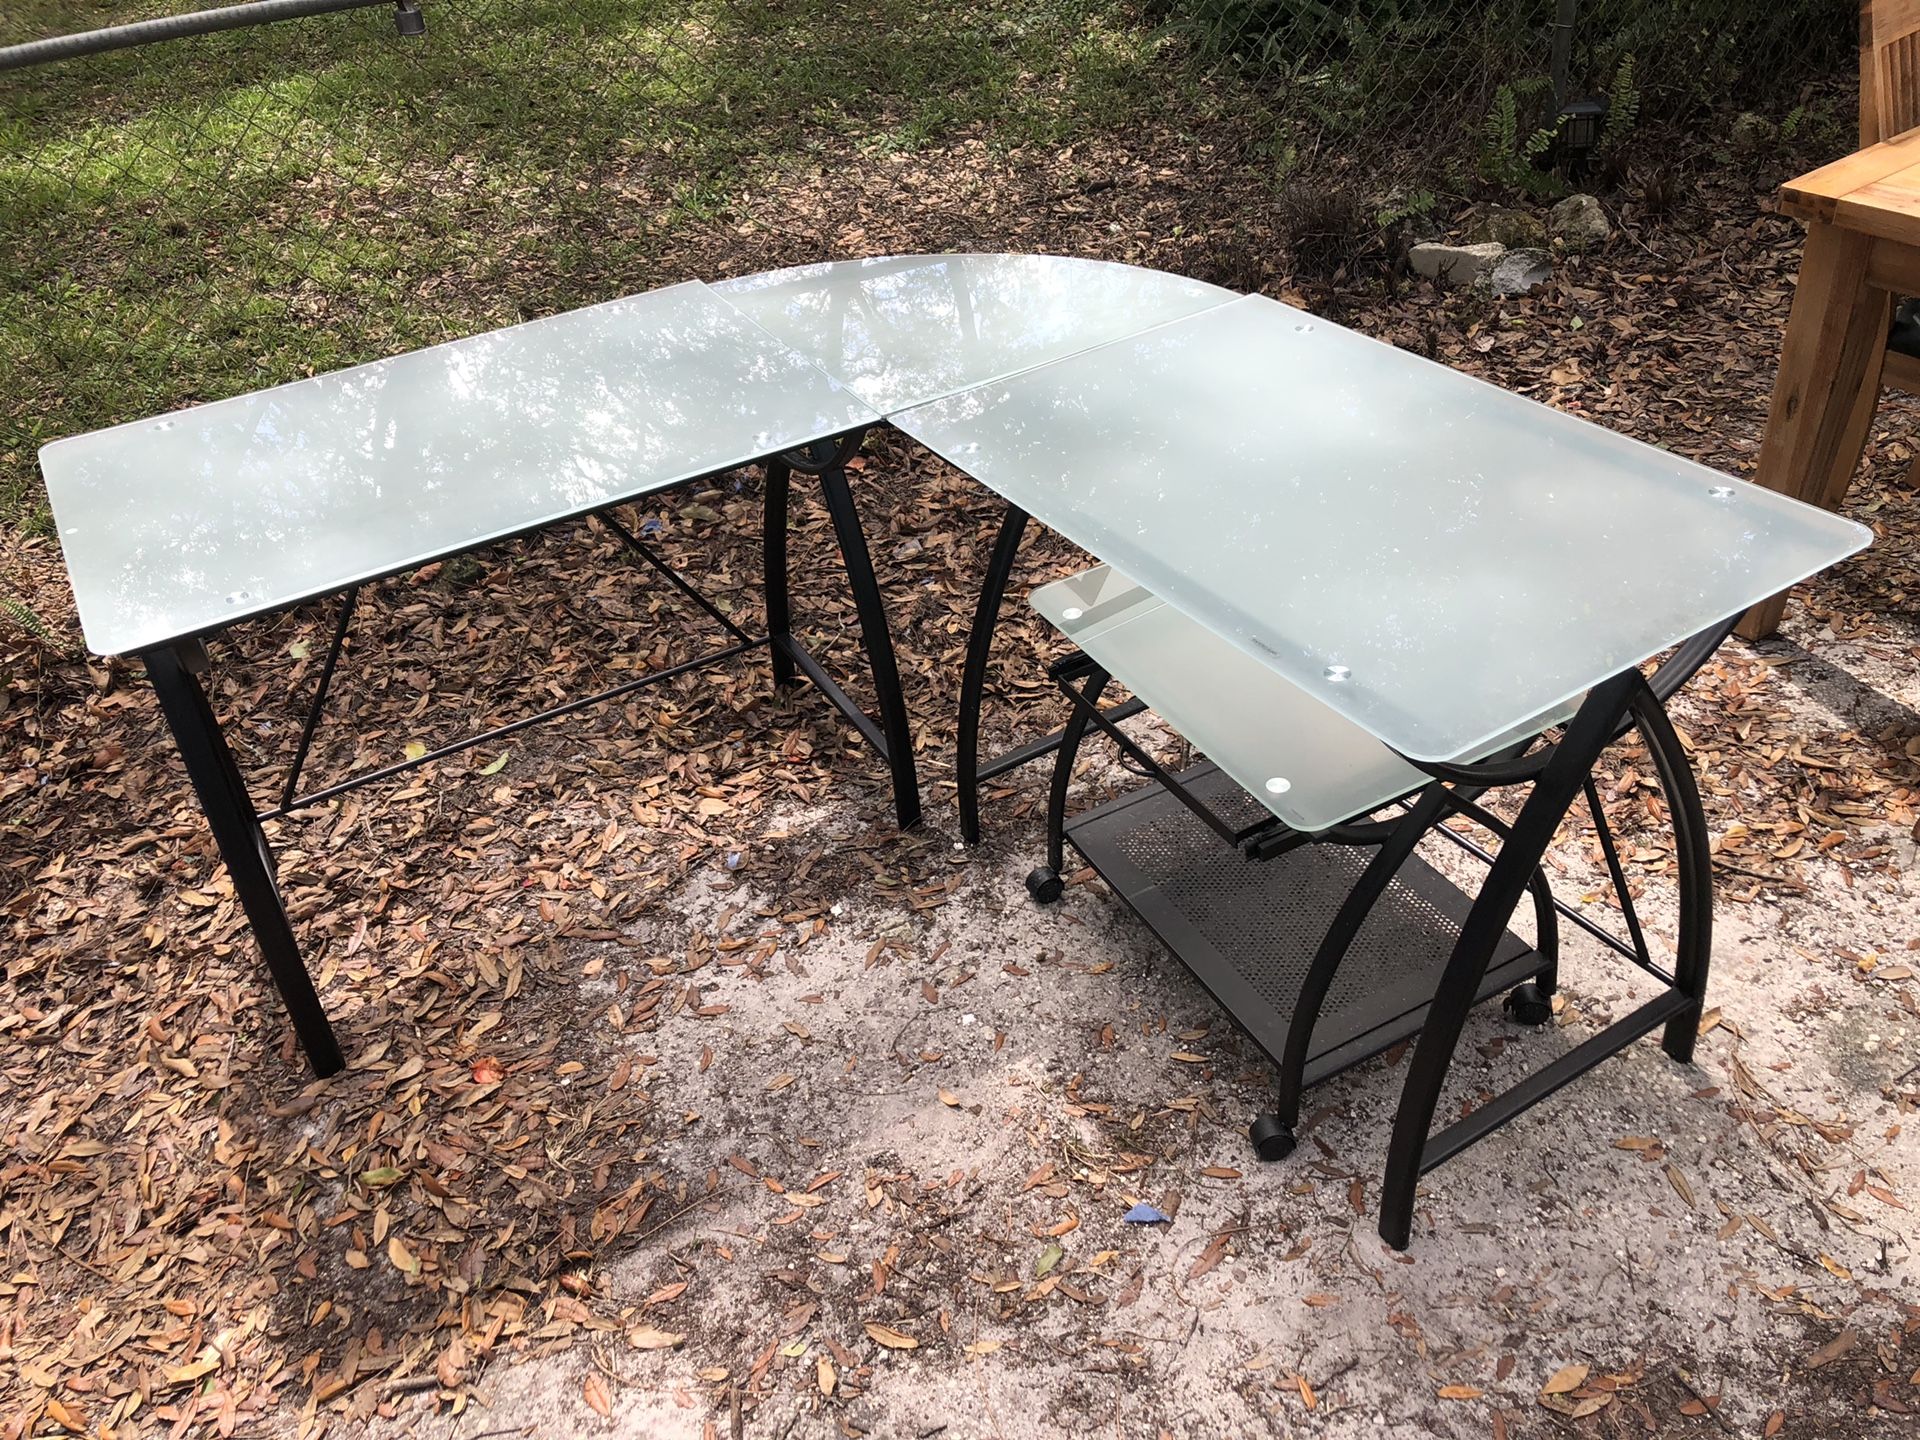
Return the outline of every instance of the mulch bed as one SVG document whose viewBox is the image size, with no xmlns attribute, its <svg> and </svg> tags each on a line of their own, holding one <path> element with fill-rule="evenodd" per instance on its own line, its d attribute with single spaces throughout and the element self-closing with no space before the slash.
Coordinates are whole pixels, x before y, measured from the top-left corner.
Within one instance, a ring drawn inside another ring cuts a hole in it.
<svg viewBox="0 0 1920 1440">
<path fill-rule="evenodd" d="M 13 635 L 0 650 L 0 1075 L 0 1239 L 0 1433 L 245 1434 L 366 1414 L 426 1388 L 453 1407 L 493 1355 L 566 1346 L 635 1323 L 597 1298 L 593 1266 L 646 1245 L 720 1179 L 673 1168 L 675 1127 L 631 1038 L 702 1005 L 706 966 L 777 967 L 850 888 L 902 908 L 953 880 L 950 729 L 967 618 L 998 510 L 978 489 L 895 436 L 876 436 L 856 480 L 907 674 L 930 820 L 916 835 L 891 833 L 882 772 L 814 695 L 775 696 L 765 664 L 739 662 L 460 757 L 277 828 L 285 890 L 353 1065 L 332 1082 L 308 1084 L 138 670 Z M 1751 471 L 1797 256 L 1798 229 L 1702 157 L 1678 213 L 1646 215 L 1632 186 L 1611 197 L 1621 232 L 1531 298 L 1499 302 L 1361 274 L 1295 281 L 1262 166 L 1225 124 L 1195 136 L 1144 133 L 1063 153 L 998 155 L 972 140 L 905 156 L 823 155 L 817 171 L 776 176 L 713 234 L 689 238 L 625 289 L 827 255 L 945 249 L 1043 249 L 1150 264 L 1281 295 L 1401 345 L 1727 470 Z M 683 657 L 702 628 L 662 585 L 625 566 L 610 536 L 584 524 L 383 584 L 367 595 L 310 775 L 335 775 Z M 1915 827 L 1920 727 L 1897 715 L 1876 731 L 1800 732 L 1773 698 L 1778 667 L 1807 661 L 1787 646 L 1727 649 L 1679 712 L 1704 777 L 1728 906 L 1887 865 L 1891 840 Z M 1897 660 L 1920 654 L 1905 614 L 1914 551 L 1905 409 L 1888 408 L 1871 470 L 1849 507 L 1881 534 L 1874 552 L 1806 589 L 1799 622 Z M 262 795 L 275 782 L 332 621 L 325 606 L 245 629 L 219 652 L 218 693 Z M 758 611 L 757 480 L 634 510 L 708 592 L 751 621 Z M 650 911 L 692 876 L 743 872 L 784 902 L 743 940 L 648 932 Z M 842 675 L 858 654 L 823 512 L 809 500 L 796 515 L 799 607 L 812 640 Z M 75 637 L 54 544 L 13 546 L 2 578 Z M 1666 863 L 1629 746 L 1606 787 L 1647 875 Z M 988 743 L 1055 723 L 1049 685 L 1008 667 Z M 859 841 L 825 845 L 807 819 L 828 803 L 867 817 Z M 994 798 L 996 822 L 1035 811 L 1040 774 L 1029 770 Z M 1029 581 L 1084 562 L 1044 536 L 1022 562 Z M 1004 654 L 1047 648 L 1038 625 L 1010 604 Z"/>
</svg>

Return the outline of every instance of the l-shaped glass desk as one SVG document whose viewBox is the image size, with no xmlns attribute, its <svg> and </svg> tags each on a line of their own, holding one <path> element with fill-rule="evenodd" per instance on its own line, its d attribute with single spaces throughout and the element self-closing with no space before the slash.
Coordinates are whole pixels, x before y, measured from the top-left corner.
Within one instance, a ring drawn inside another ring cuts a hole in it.
<svg viewBox="0 0 1920 1440">
<path fill-rule="evenodd" d="M 608 513 L 615 505 L 755 463 L 766 465 L 766 633 L 752 636 L 667 572 L 730 637 L 719 651 L 518 721 L 511 729 L 765 646 L 782 685 L 805 673 L 888 762 L 900 824 L 919 817 L 905 698 L 844 465 L 869 427 L 891 423 L 1007 502 L 974 612 L 956 738 L 962 836 L 978 840 L 980 782 L 1053 753 L 1046 860 L 1028 881 L 1036 901 L 1058 900 L 1070 841 L 1279 1065 L 1279 1104 L 1251 1127 L 1263 1156 L 1291 1150 L 1302 1088 L 1418 1034 L 1389 1152 L 1380 1230 L 1406 1246 L 1419 1175 L 1652 1029 L 1685 1061 L 1704 1002 L 1712 904 L 1704 816 L 1664 702 L 1710 656 L 1746 607 L 1862 548 L 1865 529 L 1417 358 L 1272 300 L 1126 266 L 1039 256 L 916 256 L 809 266 L 710 285 L 695 282 L 51 445 L 41 456 L 89 647 L 143 659 L 248 917 L 316 1070 L 339 1069 L 341 1054 L 280 901 L 263 823 L 487 739 L 486 734 L 299 796 L 296 783 L 361 587 L 377 578 L 592 513 L 649 565 L 666 565 Z M 1428 1132 L 1470 1006 L 1503 990 L 1518 1019 L 1544 1019 L 1564 916 L 1661 981 L 1660 995 L 1437 1135 Z M 335 633 L 277 808 L 257 809 L 205 695 L 205 638 L 241 620 L 339 594 Z M 982 765 L 976 740 L 994 629 L 1028 520 L 1052 527 L 1104 563 L 1035 593 L 1034 606 L 1077 648 L 1052 668 L 1070 715 L 1064 729 Z M 867 717 L 792 636 L 784 537 L 794 470 L 819 476 L 848 573 L 881 714 Z M 1590 775 L 1598 756 L 1629 731 L 1645 743 L 1674 823 L 1681 905 L 1674 959 L 1654 955 L 1638 922 Z M 1586 798 L 1631 932 L 1623 941 L 1552 898 L 1540 866 L 1558 825 Z M 1109 736 L 1152 783 L 1068 821 L 1074 757 L 1090 732 Z M 1413 851 L 1462 816 L 1498 837 L 1478 892 L 1462 895 Z M 1156 764 L 1119 723 L 1148 705 L 1208 758 L 1176 775 Z M 1494 789 L 1522 796 L 1509 820 L 1479 802 Z M 1531 895 L 1534 944 L 1506 927 Z M 1113 681 L 1133 698 L 1103 709 Z"/>
</svg>

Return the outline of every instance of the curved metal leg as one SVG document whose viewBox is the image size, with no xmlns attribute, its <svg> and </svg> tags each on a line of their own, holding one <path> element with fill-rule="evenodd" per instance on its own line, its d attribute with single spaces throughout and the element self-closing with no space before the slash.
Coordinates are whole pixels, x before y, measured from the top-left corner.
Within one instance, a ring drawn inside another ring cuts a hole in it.
<svg viewBox="0 0 1920 1440">
<path fill-rule="evenodd" d="M 822 489 L 848 575 L 877 698 L 879 720 L 890 770 L 898 823 L 903 830 L 918 822 L 921 813 L 908 716 L 883 602 L 864 535 L 843 468 L 836 464 L 821 470 Z"/>
<path fill-rule="evenodd" d="M 1110 678 L 1107 670 L 1091 665 L 1079 696 L 1068 692 L 1074 702 L 1060 738 L 1050 789 L 1046 820 L 1047 861 L 1029 872 L 1025 882 L 1029 894 L 1038 904 L 1050 904 L 1059 899 L 1064 891 L 1065 838 L 1064 833 L 1067 801 L 1073 765 L 1089 724 L 1098 713 L 1098 698 Z"/>
<path fill-rule="evenodd" d="M 1297 1125 L 1312 1035 L 1339 965 L 1374 907 L 1422 838 L 1446 813 L 1446 787 L 1437 781 L 1426 789 L 1411 810 L 1396 824 L 1346 896 L 1315 953 L 1289 1021 L 1286 1041 L 1279 1068 L 1276 1110 L 1281 1126 L 1289 1132 Z"/>
<path fill-rule="evenodd" d="M 1543 867 L 1536 866 L 1527 884 L 1532 896 L 1537 940 L 1533 950 L 1544 964 L 1539 971 L 1509 992 L 1503 1002 L 1503 1010 L 1515 1022 L 1528 1026 L 1541 1026 L 1549 1022 L 1553 1016 L 1552 999 L 1558 988 L 1558 911 Z"/>
<path fill-rule="evenodd" d="M 962 839 L 967 846 L 977 845 L 981 837 L 978 770 L 980 713 L 988 664 L 1003 598 L 1028 520 L 1027 512 L 1008 504 L 984 577 L 969 635 L 961 685 L 956 738 L 956 774 Z"/>
<path fill-rule="evenodd" d="M 1064 727 L 1051 782 L 1046 820 L 1047 865 L 1057 872 L 1064 868 L 1064 824 L 1072 770 L 1090 720 L 1088 711 L 1075 705 Z M 1100 695 L 1111 677 L 1106 670 L 1096 666 L 1088 676 L 1081 693 L 1088 705 L 1097 708 Z"/>
<path fill-rule="evenodd" d="M 772 673 L 776 687 L 785 691 L 797 682 L 797 668 L 786 646 L 791 640 L 791 604 L 789 583 L 788 536 L 791 466 L 782 458 L 767 461 L 763 499 L 763 586 Z"/>
<path fill-rule="evenodd" d="M 1542 970 L 1508 997 L 1508 1011 L 1519 1014 L 1536 1010 L 1537 1014 L 1527 1015 L 1523 1023 L 1542 1023 L 1551 1016 L 1549 998 L 1556 992 L 1559 951 L 1559 909 L 1543 866 L 1537 864 L 1528 885 L 1533 901 L 1536 924 L 1535 953 L 1545 962 Z M 1504 842 L 1512 836 L 1512 827 L 1476 803 L 1485 790 L 1483 786 L 1459 786 L 1452 792 L 1450 807 L 1481 825 Z M 1494 855 L 1454 834 L 1451 838 L 1489 865 Z"/>
<path fill-rule="evenodd" d="M 1533 787 L 1468 914 L 1428 1012 L 1402 1092 L 1384 1172 L 1379 1234 L 1394 1249 L 1404 1249 L 1410 1241 L 1414 1202 L 1433 1116 L 1454 1051 L 1488 965 L 1516 905 L 1527 891 L 1561 820 L 1581 793 L 1583 781 L 1646 681 L 1636 668 L 1601 684 L 1589 693 Z"/>
<path fill-rule="evenodd" d="M 1674 727 L 1657 698 L 1647 693 L 1635 697 L 1634 715 L 1666 794 L 1675 834 L 1679 889 L 1679 912 L 1674 976 L 1677 988 L 1692 1000 L 1692 1005 L 1667 1023 L 1662 1038 L 1663 1051 L 1675 1061 L 1690 1064 L 1704 1006 L 1710 963 L 1712 920 L 1712 861 L 1706 820 L 1694 776 Z"/>
<path fill-rule="evenodd" d="M 1535 978 L 1534 982 L 1547 997 L 1557 992 L 1557 971 L 1559 955 L 1559 932 L 1558 913 L 1544 868 L 1536 865 L 1528 887 L 1533 897 L 1536 928 L 1535 952 L 1546 962 L 1546 966 Z"/>
<path fill-rule="evenodd" d="M 1536 865 L 1528 887 L 1532 895 L 1536 924 L 1535 952 L 1546 964 L 1538 975 L 1525 984 L 1534 987 L 1543 1001 L 1557 991 L 1557 972 L 1559 953 L 1559 907 L 1553 896 L 1544 866 Z M 1512 828 L 1476 803 L 1485 792 L 1485 786 L 1461 785 L 1452 792 L 1450 807 L 1476 822 L 1504 841 L 1512 836 Z M 1465 844 L 1457 834 L 1454 839 L 1486 863 L 1491 863 L 1493 856 L 1477 845 Z"/>
</svg>

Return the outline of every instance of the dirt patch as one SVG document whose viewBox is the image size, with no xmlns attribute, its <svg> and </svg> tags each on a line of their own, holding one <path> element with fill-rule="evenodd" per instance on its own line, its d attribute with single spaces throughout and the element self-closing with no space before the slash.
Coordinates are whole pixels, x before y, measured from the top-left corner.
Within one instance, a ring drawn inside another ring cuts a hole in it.
<svg viewBox="0 0 1920 1440">
<path fill-rule="evenodd" d="M 584 1433 L 695 1435 L 739 1421 L 745 1434 L 1079 1434 L 1099 1414 L 1110 1433 L 1488 1434 L 1761 1433 L 1777 1410 L 1786 1434 L 1867 1435 L 1911 1401 L 1914 1255 L 1901 1211 L 1847 1188 L 1853 1163 L 1891 1195 L 1920 1180 L 1893 1133 L 1913 1094 L 1856 1090 L 1839 1047 L 1763 1037 L 1780 986 L 1802 983 L 1795 938 L 1825 925 L 1812 909 L 1792 909 L 1786 934 L 1737 910 L 1722 945 L 1717 1009 L 1697 1068 L 1674 1067 L 1648 1042 L 1428 1179 L 1413 1251 L 1395 1256 L 1374 1237 L 1372 1203 L 1403 1060 L 1392 1054 L 1313 1094 L 1303 1150 L 1279 1167 L 1253 1162 L 1242 1129 L 1268 1082 L 1265 1064 L 1098 882 L 1078 884 L 1055 911 L 1032 908 L 1019 879 L 1034 851 L 1030 831 L 967 863 L 963 887 L 917 922 L 849 897 L 791 966 L 731 974 L 703 993 L 715 1015 L 678 1021 L 648 1038 L 661 1105 L 683 1121 L 671 1147 L 714 1190 L 650 1251 L 593 1271 L 594 1302 L 658 1350 L 637 1349 L 619 1334 L 488 1376 L 471 1432 L 570 1414 Z M 1574 943 L 1557 1023 L 1536 1033 L 1477 1016 L 1452 1083 L 1455 1104 L 1513 1081 L 1633 1004 L 1646 984 Z M 692 933 L 755 904 L 735 889 L 694 889 L 673 906 Z M 1843 979 L 1839 1013 L 1872 1014 L 1898 991 Z M 1174 1216 L 1167 1226 L 1127 1226 L 1120 1216 L 1141 1199 Z M 1584 1365 L 1553 1397 L 1567 1414 L 1549 1413 L 1538 1392 Z M 608 1418 L 592 1419 L 591 1376 L 603 1383 Z M 1592 874 L 1571 846 L 1571 894 Z"/>
</svg>

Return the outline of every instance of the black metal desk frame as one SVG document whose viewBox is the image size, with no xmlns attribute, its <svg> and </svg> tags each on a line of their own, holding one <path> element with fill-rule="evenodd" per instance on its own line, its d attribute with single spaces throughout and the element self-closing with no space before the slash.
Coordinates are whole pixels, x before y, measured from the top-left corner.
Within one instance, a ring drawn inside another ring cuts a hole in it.
<svg viewBox="0 0 1920 1440">
<path fill-rule="evenodd" d="M 1246 862 L 1268 861 L 1313 843 L 1374 849 L 1320 941 L 1290 1013 L 1247 1013 L 1248 988 L 1214 950 L 1182 952 L 1157 905 L 1114 886 L 1279 1069 L 1275 1111 L 1256 1116 L 1249 1133 L 1263 1159 L 1280 1160 L 1293 1151 L 1303 1091 L 1418 1032 L 1383 1172 L 1379 1233 L 1396 1250 L 1410 1244 L 1417 1184 L 1424 1174 L 1656 1028 L 1671 1059 L 1690 1063 L 1706 991 L 1711 943 L 1712 877 L 1707 827 L 1693 773 L 1664 705 L 1729 635 L 1737 615 L 1697 635 L 1673 652 L 1650 678 L 1634 668 L 1595 686 L 1555 739 L 1537 735 L 1472 765 L 1409 762 L 1431 779 L 1388 806 L 1389 818 L 1361 817 L 1317 834 L 1302 833 L 1271 816 L 1237 825 L 1196 794 L 1188 772 L 1176 775 L 1158 764 L 1099 707 L 1109 673 L 1078 651 L 1050 668 L 1072 709 L 1059 738 L 1047 810 L 1047 861 L 1028 878 L 1029 892 L 1043 904 L 1058 898 L 1068 841 L 1104 876 L 1115 852 L 1087 841 L 1089 816 L 1069 825 L 1066 814 L 1073 765 L 1089 729 L 1105 733 L 1132 765 L 1199 819 Z M 1521 1023 L 1544 1024 L 1557 981 L 1558 922 L 1563 916 L 1661 983 L 1662 993 L 1436 1134 L 1429 1133 L 1443 1084 L 1472 1006 L 1510 984 L 1506 1011 Z M 1404 994 L 1366 1017 L 1355 1034 L 1315 1035 L 1331 985 L 1363 924 L 1428 835 L 1436 833 L 1473 853 L 1487 868 L 1429 999 L 1400 1014 Z M 1679 909 L 1674 967 L 1667 971 L 1650 954 L 1592 772 L 1604 751 L 1631 731 L 1646 745 L 1674 830 Z M 1623 939 L 1553 897 L 1541 864 L 1560 824 L 1585 799 L 1628 933 Z M 1518 904 L 1531 896 L 1537 937 L 1532 955 L 1517 955 L 1506 927 Z M 1515 819 L 1505 822 L 1477 803 L 1488 790 L 1528 786 Z M 1499 838 L 1493 853 L 1442 822 L 1462 816 Z M 1092 814 L 1130 803 L 1131 795 Z"/>
<path fill-rule="evenodd" d="M 297 788 L 349 630 L 362 581 L 341 590 L 333 635 L 277 805 L 258 810 L 199 677 L 208 671 L 207 632 L 140 653 L 246 917 L 314 1072 L 323 1077 L 343 1069 L 344 1057 L 306 966 L 277 884 L 276 863 L 263 825 L 548 720 L 557 719 L 763 647 L 769 652 L 776 687 L 788 689 L 804 674 L 889 766 L 896 817 L 902 829 L 919 821 L 920 803 L 907 712 L 885 609 L 845 470 L 865 434 L 855 431 L 752 462 L 766 466 L 762 534 L 766 631 L 757 637 L 740 628 L 610 513 L 616 506 L 709 483 L 732 467 L 435 557 L 443 561 L 591 515 L 603 522 L 637 560 L 651 567 L 726 631 L 731 642 L 708 653 L 301 795 Z M 818 477 L 853 597 L 879 713 L 870 717 L 793 635 L 788 557 L 789 501 L 793 475 Z"/>
</svg>

